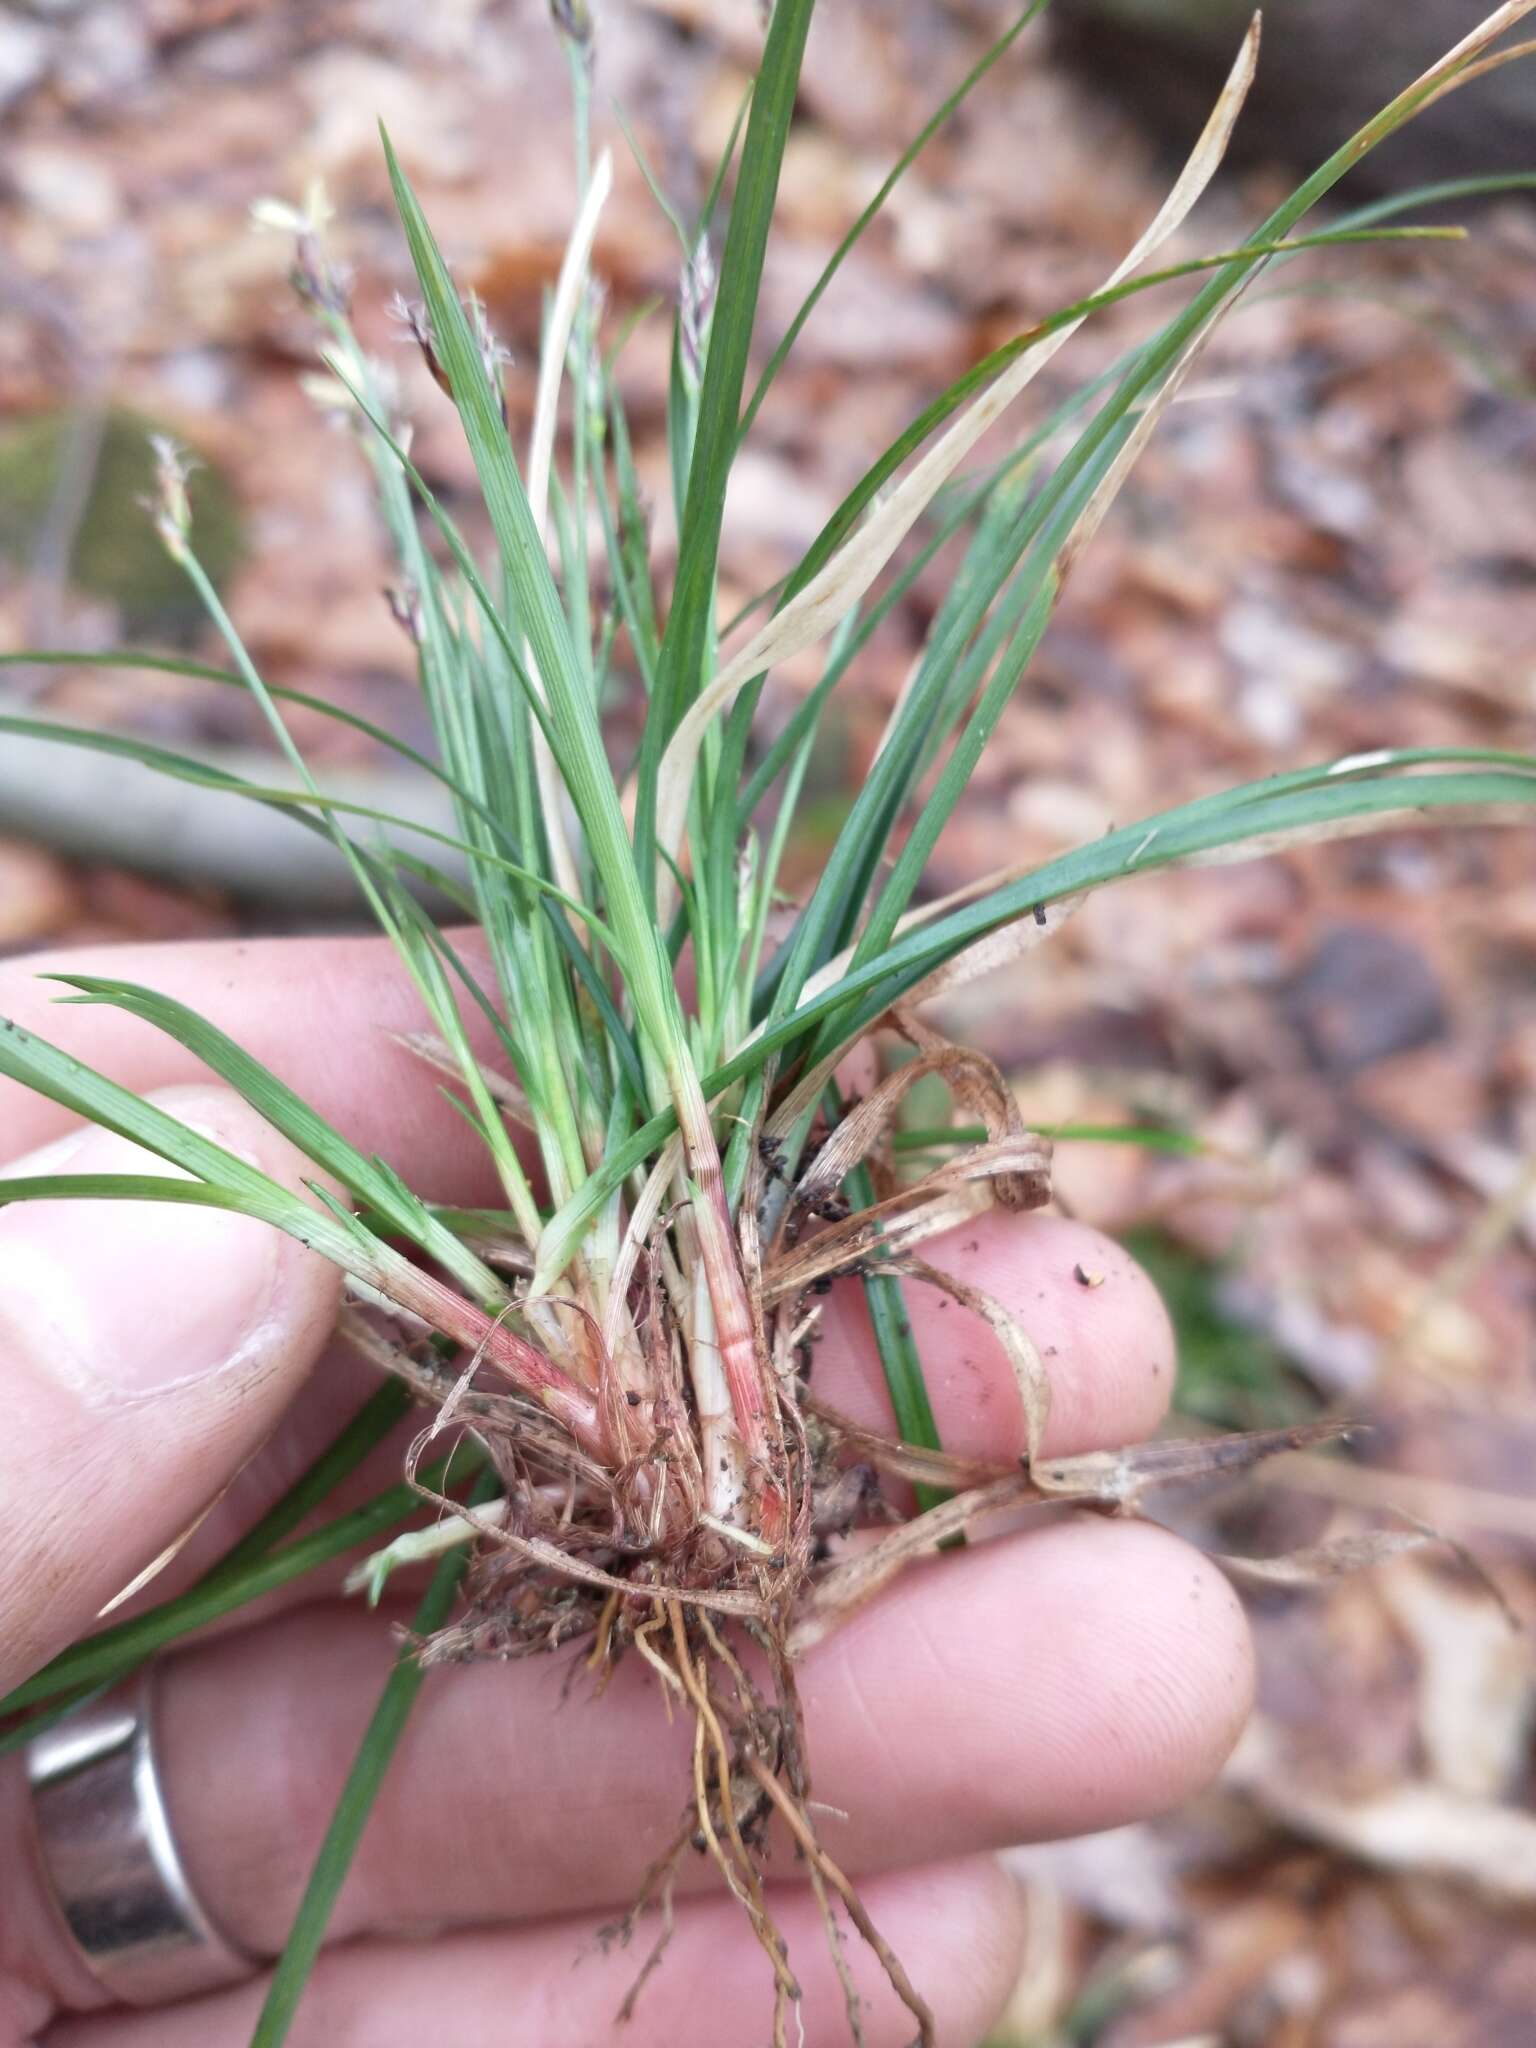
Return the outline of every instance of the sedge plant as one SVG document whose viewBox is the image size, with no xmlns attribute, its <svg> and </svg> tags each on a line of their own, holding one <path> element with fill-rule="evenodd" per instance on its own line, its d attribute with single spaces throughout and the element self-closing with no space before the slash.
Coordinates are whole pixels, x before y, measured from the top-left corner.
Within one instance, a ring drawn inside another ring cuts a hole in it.
<svg viewBox="0 0 1536 2048">
<path fill-rule="evenodd" d="M 425 1663 L 577 1647 L 596 1678 L 619 1656 L 642 1657 L 698 1731 L 686 1818 L 639 1904 L 661 1901 L 693 1847 L 714 1859 L 761 1937 L 784 2042 L 798 1993 L 762 1882 L 768 1823 L 788 1829 L 828 1914 L 845 1909 L 930 2037 L 928 2010 L 816 1836 L 794 1661 L 906 1563 L 959 1539 L 984 1510 L 1043 1495 L 1130 1506 L 1151 1471 L 1164 1479 L 1214 1454 L 1167 1444 L 1109 1459 L 1041 1460 L 1049 1377 L 1016 1317 L 923 1260 L 924 1242 L 993 1203 L 1019 1211 L 1048 1199 L 1050 1150 L 989 1060 L 942 1040 L 922 1016 L 925 1001 L 1047 939 L 1089 890 L 1147 870 L 1410 821 L 1530 818 L 1536 759 L 1472 750 L 1382 750 L 1196 797 L 1035 866 L 1006 869 L 940 901 L 921 894 L 927 860 L 1043 637 L 1065 579 L 1220 322 L 1256 280 L 1303 249 L 1398 233 L 1386 209 L 1304 233 L 1303 221 L 1360 157 L 1432 101 L 1519 51 L 1499 43 L 1536 0 L 1509 0 L 1334 155 L 1237 248 L 1158 266 L 1219 164 L 1257 59 L 1258 23 L 1167 202 L 1101 291 L 1026 330 L 943 391 L 872 465 L 787 578 L 727 627 L 717 604 L 722 529 L 732 465 L 807 317 L 904 169 L 1044 4 L 1023 13 L 906 150 L 749 387 L 758 292 L 813 0 L 776 0 L 757 78 L 699 222 L 682 222 L 667 424 L 679 552 L 663 604 L 617 371 L 590 265 L 612 165 L 589 145 L 589 23 L 558 3 L 576 105 L 576 223 L 546 313 L 530 441 L 513 446 L 495 335 L 454 281 L 404 170 L 383 143 L 417 286 L 400 313 L 461 425 L 478 479 L 489 546 L 466 536 L 416 468 L 392 378 L 361 346 L 324 244 L 324 203 L 261 209 L 262 222 L 295 237 L 294 279 L 319 328 L 327 394 L 372 470 L 399 573 L 390 601 L 411 644 L 438 748 L 431 759 L 367 726 L 449 790 L 455 829 L 437 836 L 326 796 L 288 729 L 290 705 L 361 721 L 265 681 L 202 566 L 178 451 L 161 446 L 155 522 L 229 653 L 226 669 L 172 662 L 252 695 L 293 778 L 261 787 L 141 741 L 6 717 L 3 729 L 98 749 L 283 810 L 335 846 L 420 997 L 414 1046 L 482 1140 L 502 1192 L 498 1207 L 458 1212 L 422 1201 L 382 1157 L 366 1157 L 226 1034 L 155 990 L 101 976 L 69 976 L 69 1000 L 118 1006 L 173 1037 L 246 1098 L 315 1164 L 307 1200 L 19 1026 L 0 1019 L 0 1069 L 178 1168 L 178 1176 L 57 1174 L 0 1180 L 0 1202 L 116 1198 L 215 1205 L 267 1221 L 336 1263 L 348 1278 L 343 1331 L 386 1375 L 379 1393 L 263 1523 L 186 1594 L 79 1642 L 0 1704 L 9 1747 L 193 1629 L 346 1552 L 372 1546 L 355 1582 L 373 1597 L 401 1565 L 437 1559 L 436 1575 L 348 1783 L 255 2037 L 280 2042 Z M 954 574 L 820 878 L 784 928 L 778 877 L 832 695 L 915 577 L 946 548 Z M 1015 1369 L 1030 1447 L 1021 1469 L 977 1468 L 942 1452 L 902 1303 L 908 1285 L 941 1286 L 993 1325 Z M 852 1274 L 866 1289 L 900 1433 L 886 1442 L 825 1409 L 805 1367 L 826 1287 Z M 1018 424 L 1024 392 L 1098 310 L 1150 289 L 1184 294 L 1162 327 L 1044 417 Z M 407 1412 L 431 1413 L 398 1486 L 295 1539 L 293 1532 Z M 820 649 L 820 676 L 769 743 L 755 715 L 769 673 Z M 620 682 L 645 693 L 636 757 L 613 760 L 603 710 Z M 850 1100 L 848 1062 L 889 1030 L 914 1056 Z M 897 1133 L 907 1091 L 932 1075 L 949 1088 L 950 1124 Z M 870 1470 L 912 1483 L 920 1512 L 895 1528 Z M 862 1522 L 881 1531 L 849 1550 L 835 1539 Z"/>
</svg>

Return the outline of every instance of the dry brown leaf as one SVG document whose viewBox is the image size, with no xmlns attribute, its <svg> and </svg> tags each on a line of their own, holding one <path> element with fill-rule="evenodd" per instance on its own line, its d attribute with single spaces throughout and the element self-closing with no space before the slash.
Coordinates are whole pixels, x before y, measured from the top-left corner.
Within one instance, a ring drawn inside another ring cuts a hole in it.
<svg viewBox="0 0 1536 2048">
<path fill-rule="evenodd" d="M 1377 1530 L 1340 1536 L 1277 1556 L 1254 1557 L 1211 1552 L 1213 1559 L 1234 1579 L 1261 1587 L 1298 1589 L 1318 1586 L 1331 1580 L 1364 1570 L 1427 1545 L 1432 1539 L 1419 1531 Z"/>
<path fill-rule="evenodd" d="M 769 1305 L 800 1293 L 824 1279 L 858 1269 L 877 1256 L 882 1266 L 899 1272 L 898 1260 L 916 1244 L 960 1226 L 991 1207 L 986 1162 L 962 1175 L 947 1168 L 952 1178 L 971 1184 L 945 1185 L 936 1192 L 930 1180 L 918 1184 L 887 1201 L 830 1226 L 796 1250 L 775 1260 L 763 1275 L 764 1300 Z"/>
<path fill-rule="evenodd" d="M 788 1655 L 797 1659 L 830 1635 L 913 1562 L 935 1553 L 986 1515 L 1011 1509 L 1030 1499 L 1035 1491 L 1025 1474 L 1015 1473 L 941 1503 L 893 1530 L 870 1547 L 833 1568 L 813 1584 L 788 1635 Z"/>
<path fill-rule="evenodd" d="M 1418 1655 L 1417 1709 L 1419 1734 L 1430 1776 L 1446 1789 L 1483 1800 L 1505 1798 L 1518 1782 L 1524 1768 L 1536 1707 L 1536 1674 L 1529 1635 L 1511 1629 L 1508 1616 L 1482 1587 L 1471 1588 L 1443 1572 L 1411 1565 L 1383 1576 L 1380 1595 Z"/>
<path fill-rule="evenodd" d="M 985 433 L 1082 326 L 1081 320 L 1045 335 L 981 392 L 870 514 L 819 573 L 726 661 L 680 722 L 661 765 L 656 842 L 663 856 L 679 855 L 696 761 L 705 731 L 747 681 L 823 638 L 864 594 L 931 500 Z M 1224 89 L 1183 170 L 1155 217 L 1102 289 L 1113 289 L 1177 231 L 1218 169 L 1256 69 L 1260 20 L 1255 16 Z M 661 915 L 671 914 L 677 884 L 664 860 L 658 881 Z"/>
<path fill-rule="evenodd" d="M 1025 1419 L 1025 1437 L 1029 1467 L 1033 1473 L 1049 1417 L 1051 1401 L 1050 1381 L 1042 1356 L 1017 1315 L 993 1295 L 921 1260 L 909 1258 L 903 1262 L 904 1269 L 950 1296 L 957 1303 L 983 1318 L 997 1335 L 1013 1371 Z"/>
<path fill-rule="evenodd" d="M 852 1420 L 808 1388 L 801 1398 L 803 1408 L 833 1430 L 843 1446 L 864 1461 L 898 1478 L 957 1491 L 985 1486 L 1017 1474 L 1016 1460 L 974 1460 L 936 1449 L 899 1442 Z"/>
<path fill-rule="evenodd" d="M 1512 1806 L 1474 1798 L 1425 1782 L 1404 1782 L 1372 1797 L 1352 1800 L 1304 1782 L 1285 1755 L 1271 1723 L 1255 1719 L 1227 1767 L 1226 1781 L 1293 1829 L 1385 1869 L 1466 1882 L 1495 1897 L 1524 1904 L 1536 1903 L 1536 1815 Z"/>
<path fill-rule="evenodd" d="M 1005 1142 L 1038 1155 L 1034 1165 L 1019 1169 L 995 1167 L 991 1174 L 995 1199 L 1010 1211 L 1038 1206 L 1045 1197 L 1044 1184 L 1050 1156 L 1049 1144 L 1026 1131 L 1014 1094 L 995 1064 L 983 1054 L 955 1046 L 913 1019 L 901 1019 L 897 1026 L 922 1047 L 917 1057 L 892 1073 L 845 1115 L 799 1180 L 796 1194 L 803 1205 L 813 1208 L 832 1194 L 893 1126 L 902 1101 L 917 1083 L 933 1074 L 942 1079 L 954 1099 L 984 1125 L 991 1145 L 1001 1148 Z"/>
<path fill-rule="evenodd" d="M 1036 1462 L 1033 1468 L 1034 1481 L 1044 1494 L 1133 1510 L 1145 1493 L 1167 1485 L 1187 1484 L 1244 1473 L 1271 1457 L 1348 1436 L 1352 1424 L 1329 1421 L 1286 1428 L 1188 1439 L 1164 1439 L 1122 1448 Z"/>
</svg>

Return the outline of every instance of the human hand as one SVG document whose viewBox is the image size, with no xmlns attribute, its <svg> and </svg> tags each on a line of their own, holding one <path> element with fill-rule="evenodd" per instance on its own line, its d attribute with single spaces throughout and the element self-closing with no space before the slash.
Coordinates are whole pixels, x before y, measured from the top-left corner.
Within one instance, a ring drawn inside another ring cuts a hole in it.
<svg viewBox="0 0 1536 2048">
<path fill-rule="evenodd" d="M 917 1566 L 806 1660 L 800 1678 L 822 1835 L 954 2045 L 981 2039 L 1021 1964 L 1021 1903 L 989 1852 L 1022 1840 L 1105 1829 L 1174 1805 L 1216 1771 L 1249 1707 L 1252 1658 L 1240 1609 L 1219 1571 L 1151 1525 L 1078 1516 Z M 136 1606 L 182 1590 L 270 1506 L 373 1389 L 369 1369 L 329 1337 L 340 1289 L 335 1270 L 267 1227 L 210 1210 L 42 1203 L 0 1209 L 0 1692 L 91 1628 L 99 1609 L 205 1511 L 206 1520 Z M 687 1781 L 689 1738 L 635 1658 L 592 1700 L 558 1657 L 430 1672 L 365 1835 L 290 2041 L 334 2048 L 528 2043 L 575 2048 L 606 2039 L 644 1950 L 598 1947 L 675 1828 Z M 328 939 L 135 948 L 13 962 L 0 973 L 0 1011 L 157 1100 L 293 1186 L 308 1169 L 299 1154 L 175 1043 L 117 1010 L 55 1007 L 46 971 L 109 972 L 173 994 L 227 1029 L 367 1152 L 379 1151 L 426 1197 L 464 1204 L 495 1200 L 475 1137 L 442 1101 L 432 1075 L 388 1035 L 418 1023 L 413 995 L 386 943 Z M 278 1953 L 360 1734 L 397 1650 L 388 1624 L 410 1608 L 340 1599 L 341 1570 L 295 1584 L 163 1662 L 154 1738 L 171 1822 L 195 1894 L 231 1939 L 259 1959 Z M 1153 1289 L 1120 1248 L 1061 1218 L 993 1213 L 924 1251 L 1015 1307 L 1044 1353 L 1054 1387 L 1049 1449 L 1064 1454 L 1137 1440 L 1162 1419 L 1173 1380 L 1171 1332 Z M 0 1757 L 0 2048 L 244 2048 L 264 1994 L 264 1977 L 150 2012 L 115 2006 L 64 1937 L 33 1848 L 24 1766 Z M 769 1976 L 745 1918 L 702 1864 L 626 2038 L 637 2048 L 753 2048 L 768 2036 Z M 943 1442 L 960 1453 L 1013 1456 L 1024 1443 L 1014 1379 L 994 1335 L 964 1308 L 915 1286 L 910 1303 Z M 12 1084 L 0 1082 L 0 1172 L 59 1170 L 66 1143 L 69 1172 L 167 1169 Z M 769 1866 L 814 2048 L 845 2041 L 847 2021 L 813 1903 L 783 1846 Z M 828 1301 L 815 1385 L 858 1421 L 892 1427 L 859 1289 L 840 1284 Z M 908 2041 L 912 2020 L 853 1946 L 870 2048 Z M 366 1461 L 328 1513 L 397 1478 L 405 1431 Z M 1105 1275 L 1092 1290 L 1074 1280 L 1077 1264 Z"/>
</svg>

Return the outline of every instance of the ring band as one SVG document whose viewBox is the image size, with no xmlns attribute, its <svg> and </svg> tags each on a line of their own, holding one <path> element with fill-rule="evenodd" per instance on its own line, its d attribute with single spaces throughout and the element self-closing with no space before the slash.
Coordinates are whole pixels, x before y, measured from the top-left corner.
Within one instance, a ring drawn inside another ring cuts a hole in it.
<svg viewBox="0 0 1536 2048">
<path fill-rule="evenodd" d="M 148 1669 L 129 1689 L 89 1705 L 42 1732 L 28 1745 L 27 1764 L 40 1862 L 73 1945 L 96 1980 L 118 2001 L 135 2006 L 157 2005 L 247 1980 L 260 1965 L 220 1931 L 196 1899 L 179 1856 L 160 1784 L 152 1738 L 152 1680 Z"/>
</svg>

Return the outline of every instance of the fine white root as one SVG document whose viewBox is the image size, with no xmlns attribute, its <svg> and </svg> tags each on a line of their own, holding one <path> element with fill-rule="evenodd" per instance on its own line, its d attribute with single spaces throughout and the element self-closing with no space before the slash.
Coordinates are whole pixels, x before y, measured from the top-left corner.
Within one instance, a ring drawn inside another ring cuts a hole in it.
<svg viewBox="0 0 1536 2048">
<path fill-rule="evenodd" d="M 724 1539 L 753 1554 L 770 1560 L 776 1554 L 772 1545 L 759 1536 L 746 1529 L 728 1523 L 713 1514 L 701 1512 L 698 1517 L 700 1525 L 709 1528 Z"/>
<path fill-rule="evenodd" d="M 487 1521 L 496 1526 L 504 1523 L 509 1507 L 509 1500 L 504 1495 L 480 1506 L 474 1519 L 464 1515 L 448 1515 L 428 1528 L 403 1534 L 362 1561 L 344 1580 L 345 1593 L 365 1593 L 370 1606 L 377 1605 L 388 1579 L 396 1569 L 436 1559 L 484 1533 Z"/>
</svg>

